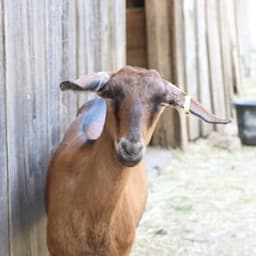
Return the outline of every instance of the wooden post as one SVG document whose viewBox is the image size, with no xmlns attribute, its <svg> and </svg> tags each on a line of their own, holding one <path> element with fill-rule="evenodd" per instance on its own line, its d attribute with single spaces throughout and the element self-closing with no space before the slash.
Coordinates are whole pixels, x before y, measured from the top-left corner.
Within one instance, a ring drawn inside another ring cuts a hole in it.
<svg viewBox="0 0 256 256">
<path fill-rule="evenodd" d="M 148 55 L 149 67 L 157 69 L 160 73 L 162 77 L 170 81 L 172 80 L 171 65 L 171 37 L 170 20 L 169 20 L 171 11 L 169 5 L 168 0 L 159 1 L 155 0 L 146 1 L 146 18 L 147 26 L 148 48 Z M 183 144 L 183 138 L 181 136 L 180 130 L 182 130 L 185 128 L 180 129 L 181 122 L 180 121 L 179 115 L 176 110 L 172 109 L 167 109 L 163 114 L 156 129 L 156 131 L 153 137 L 152 142 L 154 144 L 176 147 L 181 145 L 179 143 Z"/>
</svg>

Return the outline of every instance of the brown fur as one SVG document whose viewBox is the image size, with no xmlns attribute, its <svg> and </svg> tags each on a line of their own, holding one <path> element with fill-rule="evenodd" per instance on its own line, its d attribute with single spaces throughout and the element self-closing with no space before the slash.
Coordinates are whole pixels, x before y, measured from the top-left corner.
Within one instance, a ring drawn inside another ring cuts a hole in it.
<svg viewBox="0 0 256 256">
<path fill-rule="evenodd" d="M 47 185 L 47 205 L 48 213 L 47 236 L 48 247 L 51 255 L 56 256 L 128 256 L 135 238 L 135 231 L 145 208 L 147 196 L 147 181 L 144 160 L 133 167 L 127 167 L 121 164 L 117 157 L 115 143 L 120 137 L 125 137 L 130 132 L 134 132 L 130 124 L 133 111 L 139 108 L 140 112 L 139 120 L 134 120 L 139 123 L 139 135 L 144 147 L 149 143 L 154 128 L 162 110 L 162 107 L 151 120 L 152 103 L 151 101 L 157 88 L 159 94 L 158 82 L 159 76 L 155 71 L 146 71 L 142 69 L 134 69 L 129 67 L 122 70 L 114 75 L 109 83 L 108 88 L 109 93 L 120 85 L 125 96 L 120 104 L 119 114 L 120 118 L 119 122 L 115 115 L 114 107 L 111 100 L 107 100 L 107 115 L 103 132 L 99 139 L 92 143 L 84 143 L 83 135 L 80 126 L 83 113 L 86 109 L 86 104 L 78 111 L 78 115 L 71 125 L 58 148 L 49 166 Z"/>
</svg>

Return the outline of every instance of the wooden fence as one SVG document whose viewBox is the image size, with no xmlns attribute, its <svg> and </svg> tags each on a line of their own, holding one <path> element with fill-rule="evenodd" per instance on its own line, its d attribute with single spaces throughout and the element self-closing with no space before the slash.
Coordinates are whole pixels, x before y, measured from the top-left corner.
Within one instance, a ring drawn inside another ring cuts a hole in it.
<svg viewBox="0 0 256 256">
<path fill-rule="evenodd" d="M 77 106 L 84 101 L 86 96 L 79 97 L 71 93 L 61 94 L 57 84 L 64 79 L 77 77 L 80 73 L 103 70 L 116 70 L 125 64 L 125 0 L 88 0 L 84 1 L 54 0 L 39 1 L 25 0 L 0 0 L 0 146 L 0 256 L 34 256 L 47 255 L 45 238 L 44 196 L 45 175 L 49 158 L 67 125 L 74 116 Z"/>
<path fill-rule="evenodd" d="M 128 63 L 135 65 L 139 63 L 146 67 L 158 69 L 163 77 L 171 81 L 199 100 L 211 111 L 222 117 L 230 117 L 232 113 L 230 104 L 233 93 L 241 91 L 240 63 L 242 58 L 241 51 L 241 42 L 247 40 L 243 37 L 246 26 L 246 8 L 241 8 L 241 5 L 245 5 L 247 1 L 235 0 L 160 0 L 148 0 L 144 2 L 140 0 L 131 0 L 127 14 Z M 181 146 L 185 148 L 188 140 L 193 140 L 201 136 L 207 136 L 213 129 L 222 130 L 221 126 L 215 126 L 204 123 L 192 116 L 188 118 L 174 110 L 167 110 L 162 116 L 151 143 L 166 146 Z M 137 21 L 146 24 L 133 24 Z"/>
</svg>

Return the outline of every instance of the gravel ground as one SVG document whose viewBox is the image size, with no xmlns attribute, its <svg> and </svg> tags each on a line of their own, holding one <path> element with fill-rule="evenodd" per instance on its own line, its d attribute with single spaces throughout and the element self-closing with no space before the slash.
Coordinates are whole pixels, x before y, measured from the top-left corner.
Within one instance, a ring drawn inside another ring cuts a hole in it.
<svg viewBox="0 0 256 256">
<path fill-rule="evenodd" d="M 147 208 L 137 232 L 137 239 L 131 256 L 170 256 L 174 255 L 191 256 L 251 256 L 256 255 L 256 147 L 240 147 L 229 150 L 220 148 L 206 140 L 201 139 L 196 142 L 190 144 L 186 153 L 177 150 L 171 152 L 171 158 L 166 152 L 162 154 L 162 158 L 156 158 L 157 167 L 151 165 L 150 180 L 150 190 Z M 164 162 L 164 167 L 160 165 Z"/>
</svg>

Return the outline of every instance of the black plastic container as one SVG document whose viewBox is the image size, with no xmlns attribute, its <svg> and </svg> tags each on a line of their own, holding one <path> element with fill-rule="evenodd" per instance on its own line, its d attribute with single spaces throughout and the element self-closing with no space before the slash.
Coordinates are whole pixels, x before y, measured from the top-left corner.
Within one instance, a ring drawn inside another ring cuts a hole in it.
<svg viewBox="0 0 256 256">
<path fill-rule="evenodd" d="M 233 105 L 234 104 L 236 109 L 238 126 L 239 132 L 239 136 L 241 140 L 242 143 L 248 145 L 256 145 L 256 100 L 238 99 L 237 99 L 233 101 Z"/>
</svg>

